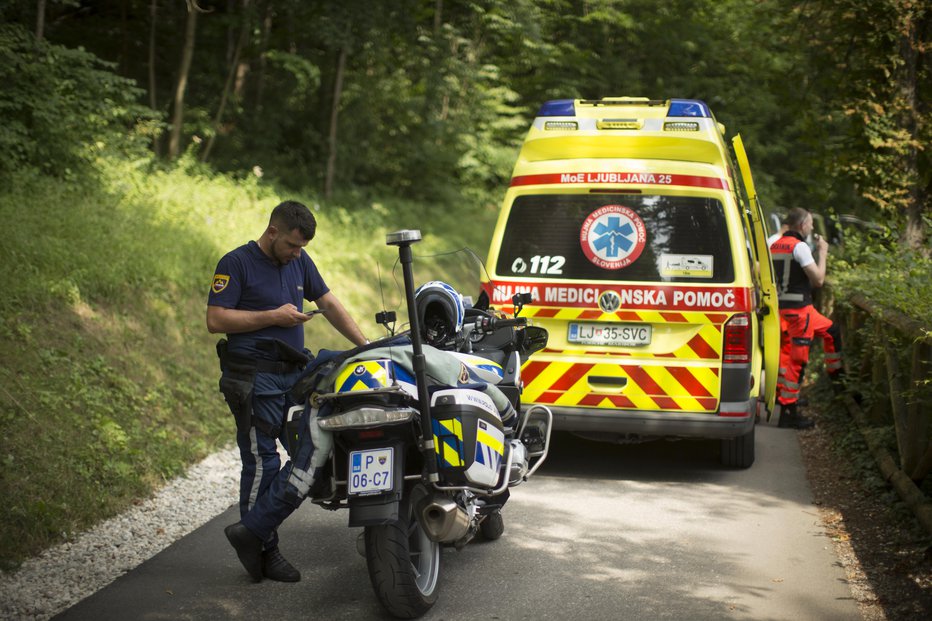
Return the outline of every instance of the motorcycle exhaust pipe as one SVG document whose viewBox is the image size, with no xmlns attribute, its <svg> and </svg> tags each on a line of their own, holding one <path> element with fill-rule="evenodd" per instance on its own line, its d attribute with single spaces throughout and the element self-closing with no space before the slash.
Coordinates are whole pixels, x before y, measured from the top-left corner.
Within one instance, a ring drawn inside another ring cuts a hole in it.
<svg viewBox="0 0 932 621">
<path fill-rule="evenodd" d="M 449 498 L 435 497 L 428 500 L 422 504 L 419 512 L 420 522 L 427 535 L 432 541 L 440 543 L 447 543 L 459 540 L 467 535 L 469 528 L 469 519 L 467 513 Z"/>
</svg>

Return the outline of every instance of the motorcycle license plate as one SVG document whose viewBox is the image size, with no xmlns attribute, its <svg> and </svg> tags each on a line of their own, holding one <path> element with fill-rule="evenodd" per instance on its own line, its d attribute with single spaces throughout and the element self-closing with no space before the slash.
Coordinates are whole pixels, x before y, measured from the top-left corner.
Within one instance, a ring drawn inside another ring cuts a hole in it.
<svg viewBox="0 0 932 621">
<path fill-rule="evenodd" d="M 351 451 L 349 455 L 349 470 L 348 495 L 365 495 L 381 493 L 393 489 L 393 447 L 355 451 Z"/>
</svg>

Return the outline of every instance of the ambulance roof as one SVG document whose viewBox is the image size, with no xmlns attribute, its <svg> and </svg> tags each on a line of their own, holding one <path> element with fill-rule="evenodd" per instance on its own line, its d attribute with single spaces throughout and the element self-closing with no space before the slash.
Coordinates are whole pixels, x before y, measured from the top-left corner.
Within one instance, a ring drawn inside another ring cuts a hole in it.
<svg viewBox="0 0 932 621">
<path fill-rule="evenodd" d="M 540 109 L 524 141 L 516 168 L 524 164 L 538 161 L 589 158 L 623 158 L 669 160 L 700 162 L 727 167 L 728 156 L 724 139 L 724 126 L 717 122 L 708 106 L 703 101 L 686 99 L 650 100 L 646 98 L 614 97 L 597 100 L 567 99 L 547 101 Z"/>
</svg>

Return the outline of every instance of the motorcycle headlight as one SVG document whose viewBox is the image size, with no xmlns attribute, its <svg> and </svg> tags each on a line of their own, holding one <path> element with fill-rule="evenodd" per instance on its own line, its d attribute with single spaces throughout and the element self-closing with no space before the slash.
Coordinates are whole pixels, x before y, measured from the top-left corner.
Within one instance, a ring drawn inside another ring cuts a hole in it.
<svg viewBox="0 0 932 621">
<path fill-rule="evenodd" d="M 365 428 L 373 426 L 404 423 L 412 420 L 417 412 L 415 409 L 409 407 L 399 408 L 359 407 L 342 413 L 319 419 L 318 423 L 321 428 L 328 431 L 334 431 L 355 428 Z"/>
</svg>

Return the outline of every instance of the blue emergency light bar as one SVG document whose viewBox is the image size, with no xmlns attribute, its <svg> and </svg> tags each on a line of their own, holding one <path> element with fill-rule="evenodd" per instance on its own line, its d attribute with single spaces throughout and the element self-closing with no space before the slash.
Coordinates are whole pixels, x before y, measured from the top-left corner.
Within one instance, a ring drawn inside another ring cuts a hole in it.
<svg viewBox="0 0 932 621">
<path fill-rule="evenodd" d="M 571 99 L 563 99 L 559 100 L 551 100 L 544 103 L 540 108 L 537 116 L 575 116 L 575 100 Z"/>
<path fill-rule="evenodd" d="M 708 106 L 702 100 L 694 100 L 672 99 L 670 105 L 667 115 L 669 117 L 711 118 L 712 114 Z"/>
<path fill-rule="evenodd" d="M 667 117 L 711 118 L 712 114 L 706 103 L 700 100 L 671 99 Z M 575 99 L 560 99 L 545 102 L 538 111 L 537 117 L 575 116 Z"/>
</svg>

